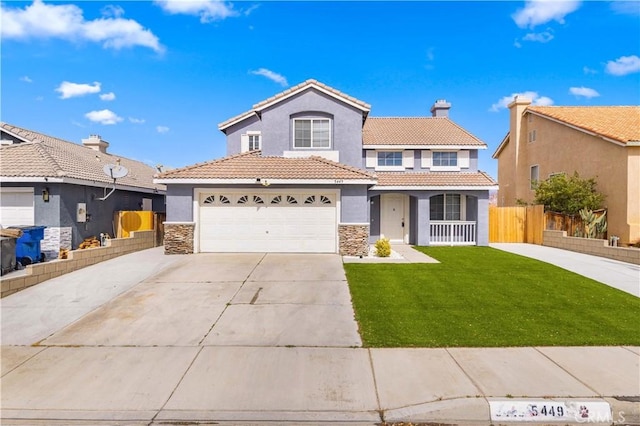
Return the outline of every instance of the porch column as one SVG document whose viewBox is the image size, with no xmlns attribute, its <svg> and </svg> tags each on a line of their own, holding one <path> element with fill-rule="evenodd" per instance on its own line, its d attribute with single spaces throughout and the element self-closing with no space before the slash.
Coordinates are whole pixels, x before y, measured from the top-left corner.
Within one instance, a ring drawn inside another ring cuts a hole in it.
<svg viewBox="0 0 640 426">
<path fill-rule="evenodd" d="M 477 206 L 477 246 L 489 246 L 489 203 L 488 190 L 486 193 L 478 195 L 477 200 L 478 205 Z"/>
<path fill-rule="evenodd" d="M 429 245 L 430 239 L 430 202 L 429 195 L 421 193 L 417 195 L 417 218 L 414 219 L 417 221 L 417 245 L 424 246 Z"/>
</svg>

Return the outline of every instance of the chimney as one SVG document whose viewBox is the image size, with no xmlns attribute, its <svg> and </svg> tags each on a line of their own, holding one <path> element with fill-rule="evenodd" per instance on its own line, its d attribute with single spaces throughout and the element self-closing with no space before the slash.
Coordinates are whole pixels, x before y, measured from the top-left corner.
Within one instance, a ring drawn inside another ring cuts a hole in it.
<svg viewBox="0 0 640 426">
<path fill-rule="evenodd" d="M 451 107 L 451 104 L 447 102 L 447 101 L 443 99 L 438 99 L 431 108 L 432 117 L 448 117 L 448 112 Z"/>
<path fill-rule="evenodd" d="M 526 128 L 524 130 L 525 134 L 522 134 L 523 116 L 524 110 L 532 103 L 531 99 L 521 95 L 515 95 L 513 101 L 508 106 L 510 113 L 510 122 L 509 126 L 510 142 L 513 143 L 515 152 L 515 165 L 516 169 L 518 171 L 521 141 L 527 141 Z"/>
<path fill-rule="evenodd" d="M 85 146 L 105 154 L 107 153 L 107 149 L 110 144 L 106 141 L 102 140 L 101 135 L 90 135 L 90 137 L 86 139 L 82 139 L 82 144 Z"/>
</svg>

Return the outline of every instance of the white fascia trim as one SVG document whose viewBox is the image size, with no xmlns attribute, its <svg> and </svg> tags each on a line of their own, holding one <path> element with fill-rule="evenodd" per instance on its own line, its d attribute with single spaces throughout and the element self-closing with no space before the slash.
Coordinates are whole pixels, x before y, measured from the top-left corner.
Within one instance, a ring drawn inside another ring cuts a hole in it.
<svg viewBox="0 0 640 426">
<path fill-rule="evenodd" d="M 221 131 L 248 118 L 249 118 L 257 113 L 253 110 L 250 111 L 245 113 L 239 116 L 238 118 L 231 122 L 224 124 L 224 126 L 220 125 L 218 125 L 218 129 Z"/>
<path fill-rule="evenodd" d="M 466 145 L 388 145 L 378 144 L 374 145 L 370 144 L 365 144 L 367 145 L 363 145 L 363 149 L 379 149 L 392 150 L 419 149 L 442 150 L 476 150 L 487 149 L 487 145 L 480 146 L 472 145 L 474 146 Z"/>
<path fill-rule="evenodd" d="M 579 131 L 615 144 L 621 146 L 628 146 L 628 143 L 624 143 L 607 137 L 577 126 L 571 124 L 564 121 L 553 118 L 543 114 L 537 113 L 536 111 L 526 110 L 530 113 L 549 120 L 566 126 Z"/>
<path fill-rule="evenodd" d="M 32 176 L 26 177 L 6 177 L 2 176 L 0 179 L 0 183 L 9 182 L 14 183 L 12 182 L 38 183 L 61 183 L 63 182 L 62 178 L 44 177 L 36 177 Z"/>
<path fill-rule="evenodd" d="M 363 106 L 348 99 L 338 95 L 313 83 L 299 88 L 299 89 L 282 96 L 266 104 L 262 105 L 258 108 L 255 108 L 254 111 L 260 111 L 285 100 L 306 90 L 310 88 L 313 88 L 328 95 L 341 101 L 365 112 L 370 112 L 370 108 L 363 107 Z"/>
<path fill-rule="evenodd" d="M 33 177 L 0 177 L 0 183 L 7 182 L 43 183 L 62 183 L 80 185 L 100 188 L 111 187 L 113 183 L 100 182 L 73 178 Z M 148 188 L 143 188 L 119 184 L 116 180 L 116 189 L 129 191 L 163 195 L 167 192 L 165 190 Z"/>
<path fill-rule="evenodd" d="M 366 179 L 281 179 L 277 179 L 261 178 L 261 180 L 266 181 L 268 185 L 277 184 L 286 184 L 322 185 L 333 184 L 342 185 L 351 185 L 376 184 L 378 180 Z M 250 179 L 184 179 L 155 179 L 153 183 L 164 184 L 221 184 L 254 185 L 257 187 L 266 186 L 256 182 L 256 178 Z"/>
<path fill-rule="evenodd" d="M 640 146 L 640 141 L 630 141 L 626 143 L 626 147 L 627 146 L 635 147 Z"/>
<path fill-rule="evenodd" d="M 499 185 L 492 185 L 490 186 L 374 186 L 368 189 L 370 190 L 383 191 L 410 190 L 497 190 Z"/>
</svg>

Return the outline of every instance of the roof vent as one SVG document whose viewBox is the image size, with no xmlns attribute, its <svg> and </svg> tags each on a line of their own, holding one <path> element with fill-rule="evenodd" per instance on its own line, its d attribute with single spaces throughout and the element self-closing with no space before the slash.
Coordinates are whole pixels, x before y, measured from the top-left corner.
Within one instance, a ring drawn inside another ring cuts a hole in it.
<svg viewBox="0 0 640 426">
<path fill-rule="evenodd" d="M 96 134 L 92 134 L 86 139 L 82 139 L 82 144 L 87 147 L 106 154 L 109 143 L 106 141 L 102 140 L 101 136 Z"/>
<path fill-rule="evenodd" d="M 448 117 L 448 112 L 451 107 L 451 104 L 449 103 L 444 99 L 438 99 L 431 108 L 431 112 L 433 117 Z"/>
</svg>

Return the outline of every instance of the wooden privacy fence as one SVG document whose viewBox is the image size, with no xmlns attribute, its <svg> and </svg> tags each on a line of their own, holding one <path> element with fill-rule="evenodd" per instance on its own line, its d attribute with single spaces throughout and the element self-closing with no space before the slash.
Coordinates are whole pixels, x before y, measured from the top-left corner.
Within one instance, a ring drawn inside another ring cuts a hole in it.
<svg viewBox="0 0 640 426">
<path fill-rule="evenodd" d="M 118 211 L 114 213 L 114 233 L 116 238 L 126 238 L 130 236 L 130 233 L 136 231 L 151 230 L 155 231 L 155 246 L 163 245 L 164 231 L 163 223 L 166 218 L 166 214 L 162 212 L 142 211 Z"/>
<path fill-rule="evenodd" d="M 490 243 L 531 243 L 541 245 L 543 240 L 543 232 L 546 226 L 544 206 L 540 205 L 532 206 L 504 207 L 489 206 L 489 239 Z"/>
</svg>

